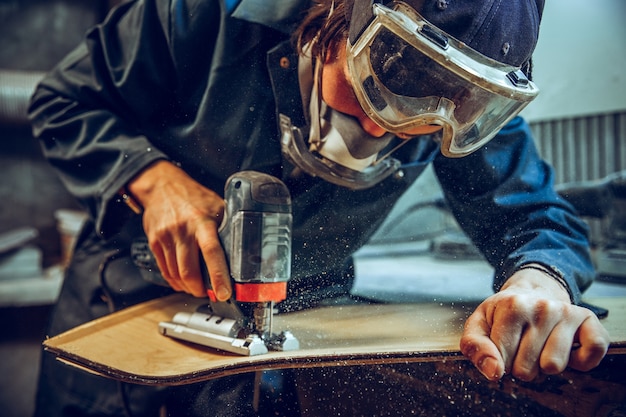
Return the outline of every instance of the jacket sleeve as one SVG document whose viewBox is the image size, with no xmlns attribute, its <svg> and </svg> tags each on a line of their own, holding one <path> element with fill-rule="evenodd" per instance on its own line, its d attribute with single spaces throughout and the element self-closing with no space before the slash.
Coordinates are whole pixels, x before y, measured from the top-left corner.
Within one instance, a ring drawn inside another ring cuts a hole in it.
<svg viewBox="0 0 626 417">
<path fill-rule="evenodd" d="M 594 277 L 588 242 L 588 227 L 577 215 L 573 207 L 558 195 L 553 188 L 553 169 L 538 156 L 529 127 L 521 117 L 516 117 L 491 142 L 473 154 L 459 159 L 449 159 L 439 155 L 435 161 L 434 166 L 448 203 L 459 224 L 495 268 L 494 290 L 498 291 L 505 282 L 521 265 L 538 262 L 553 271 L 568 285 L 572 302 L 578 304 L 583 291 L 590 285 Z"/>
<path fill-rule="evenodd" d="M 76 197 L 95 219 L 98 232 L 105 236 L 116 232 L 130 212 L 119 201 L 117 193 L 130 179 L 151 162 L 169 157 L 149 140 L 166 123 L 180 88 L 175 53 L 184 54 L 174 48 L 173 19 L 179 19 L 176 23 L 185 24 L 185 17 L 194 12 L 185 9 L 189 5 L 184 1 L 145 0 L 125 3 L 111 12 L 105 21 L 88 32 L 84 41 L 50 72 L 37 87 L 32 97 L 29 110 L 34 136 L 39 139 L 45 156 L 57 171 L 68 190 Z"/>
</svg>

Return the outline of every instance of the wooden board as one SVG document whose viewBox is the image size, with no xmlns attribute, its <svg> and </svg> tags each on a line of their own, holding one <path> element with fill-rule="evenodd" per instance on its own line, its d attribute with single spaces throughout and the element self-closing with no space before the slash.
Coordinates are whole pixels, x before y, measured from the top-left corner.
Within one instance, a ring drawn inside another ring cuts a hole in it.
<svg viewBox="0 0 626 417">
<path fill-rule="evenodd" d="M 57 355 L 58 359 L 96 374 L 128 382 L 152 385 L 179 385 L 202 381 L 228 375 L 265 369 L 332 367 L 336 366 L 405 363 L 463 359 L 458 346 L 464 322 L 476 305 L 439 303 L 393 304 L 326 307 L 275 316 L 274 331 L 289 330 L 300 340 L 300 350 L 288 352 L 271 352 L 265 355 L 248 357 L 227 353 L 165 337 L 158 332 L 159 321 L 169 321 L 177 311 L 194 311 L 204 300 L 181 294 L 176 294 L 132 307 L 83 325 L 45 341 L 44 348 Z M 602 321 L 610 332 L 612 342 L 609 354 L 626 354 L 626 298 L 600 298 L 588 301 L 610 309 L 609 317 Z"/>
</svg>

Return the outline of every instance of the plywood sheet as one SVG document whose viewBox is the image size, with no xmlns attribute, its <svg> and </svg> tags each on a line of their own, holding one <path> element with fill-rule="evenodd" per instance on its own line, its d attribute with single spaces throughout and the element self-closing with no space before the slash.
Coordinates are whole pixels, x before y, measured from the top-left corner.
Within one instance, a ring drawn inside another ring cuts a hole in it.
<svg viewBox="0 0 626 417">
<path fill-rule="evenodd" d="M 159 385 L 174 385 L 191 383 L 233 374 L 271 368 L 302 368 L 383 363 L 396 363 L 463 359 L 457 347 L 464 322 L 476 305 L 439 303 L 362 305 L 327 307 L 275 316 L 274 327 L 275 331 L 290 330 L 300 341 L 300 350 L 290 352 L 271 352 L 265 355 L 245 357 L 165 337 L 158 332 L 159 321 L 169 321 L 177 311 L 194 311 L 204 300 L 181 294 L 176 294 L 135 306 L 83 325 L 45 341 L 46 349 L 56 354 L 60 360 L 94 373 L 129 382 Z M 610 309 L 610 315 L 604 322 L 612 337 L 612 353 L 624 353 L 626 346 L 626 298 L 602 298 L 589 301 Z"/>
</svg>

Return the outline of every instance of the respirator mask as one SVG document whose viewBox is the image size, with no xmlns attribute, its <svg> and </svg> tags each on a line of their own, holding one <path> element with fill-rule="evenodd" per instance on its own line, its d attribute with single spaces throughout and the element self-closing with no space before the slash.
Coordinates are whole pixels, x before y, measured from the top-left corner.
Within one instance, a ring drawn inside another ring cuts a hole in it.
<svg viewBox="0 0 626 417">
<path fill-rule="evenodd" d="M 389 133 L 379 137 L 372 136 L 363 130 L 356 118 L 332 109 L 322 100 L 320 87 L 322 63 L 317 59 L 313 65 L 311 59 L 301 58 L 306 66 L 300 71 L 302 75 L 311 71 L 309 66 L 314 65 L 313 77 L 310 83 L 301 77 L 303 96 L 310 97 L 309 104 L 310 125 L 308 132 L 293 125 L 288 117 L 280 114 L 281 140 L 283 154 L 297 167 L 310 175 L 321 178 L 331 183 L 355 190 L 370 188 L 385 179 L 399 168 L 400 162 L 388 155 L 396 149 L 385 152 L 383 157 L 378 155 L 389 146 L 395 135 Z"/>
</svg>

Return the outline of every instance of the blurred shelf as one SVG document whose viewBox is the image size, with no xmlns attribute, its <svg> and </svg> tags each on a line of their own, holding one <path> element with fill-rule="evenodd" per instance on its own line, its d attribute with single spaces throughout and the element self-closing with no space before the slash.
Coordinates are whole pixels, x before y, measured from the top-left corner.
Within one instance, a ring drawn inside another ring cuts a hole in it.
<svg viewBox="0 0 626 417">
<path fill-rule="evenodd" d="M 23 277 L 10 280 L 4 280 L 0 281 L 0 307 L 23 307 L 53 304 L 57 299 L 63 280 L 63 275 L 64 269 L 60 266 L 54 266 L 44 270 L 41 276 L 27 277 Z"/>
<path fill-rule="evenodd" d="M 423 302 L 427 301 L 450 302 L 472 302 L 481 301 L 493 294 L 492 284 L 493 268 L 482 259 L 457 259 L 432 256 L 428 245 L 423 242 L 411 242 L 413 243 L 378 245 L 368 245 L 356 253 L 354 258 L 356 279 L 353 290 L 354 294 L 387 302 Z M 609 282 L 598 279 L 583 293 L 583 298 L 592 297 L 626 297 L 626 287 L 624 283 Z"/>
</svg>

